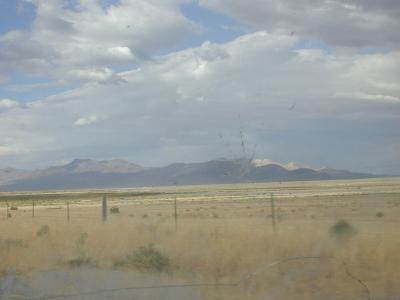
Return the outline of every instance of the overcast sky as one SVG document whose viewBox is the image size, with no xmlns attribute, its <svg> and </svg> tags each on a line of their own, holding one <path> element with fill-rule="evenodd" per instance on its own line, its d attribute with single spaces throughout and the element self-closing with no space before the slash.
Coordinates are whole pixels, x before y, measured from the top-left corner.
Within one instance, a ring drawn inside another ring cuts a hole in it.
<svg viewBox="0 0 400 300">
<path fill-rule="evenodd" d="M 296 161 L 314 167 L 326 166 L 379 173 L 400 173 L 400 0 L 388 0 L 154 0 L 0 0 L 0 167 L 36 168 L 64 163 L 76 158 L 110 159 L 123 158 L 147 166 L 165 165 L 174 162 L 204 161 L 220 157 L 238 158 L 244 155 L 284 162 Z"/>
</svg>

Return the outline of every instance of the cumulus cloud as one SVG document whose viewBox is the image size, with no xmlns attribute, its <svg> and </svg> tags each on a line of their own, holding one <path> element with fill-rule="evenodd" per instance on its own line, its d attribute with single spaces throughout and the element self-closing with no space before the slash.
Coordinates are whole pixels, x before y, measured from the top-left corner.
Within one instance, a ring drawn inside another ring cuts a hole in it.
<svg viewBox="0 0 400 300">
<path fill-rule="evenodd" d="M 6 33 L 0 37 L 1 46 L 0 51 L 0 77 L 27 71 L 27 75 L 49 76 L 56 79 L 63 79 L 66 74 L 77 73 L 82 74 L 81 70 L 97 70 L 118 67 L 132 64 L 148 58 L 154 53 L 172 47 L 179 41 L 198 30 L 198 26 L 183 16 L 178 6 L 186 0 L 164 1 L 124 0 L 114 5 L 103 6 L 101 1 L 61 1 L 36 0 L 31 2 L 36 8 L 36 16 L 30 31 L 14 30 Z M 92 73 L 87 76 L 77 76 L 81 80 L 97 80 L 98 76 Z M 104 76 L 100 76 L 100 80 L 104 80 Z"/>
<path fill-rule="evenodd" d="M 255 0 L 250 2 L 239 0 L 199 0 L 199 4 L 206 7 L 228 15 L 258 29 L 289 34 L 294 34 L 306 38 L 320 40 L 332 46 L 394 48 L 398 49 L 400 45 L 400 31 L 396 28 L 400 28 L 400 2 L 396 0 L 375 1 L 371 0 L 334 0 L 329 1 L 311 0 Z"/>
<path fill-rule="evenodd" d="M 132 62 L 135 58 L 129 47 L 125 47 L 118 46 L 114 47 L 111 47 L 107 49 L 107 53 L 114 59 L 128 62 Z"/>
<path fill-rule="evenodd" d="M 92 115 L 90 116 L 77 119 L 74 123 L 74 125 L 79 126 L 83 126 L 91 124 L 97 121 L 99 119 L 94 115 Z"/>
<path fill-rule="evenodd" d="M 257 146 L 256 156 L 281 161 L 298 161 L 313 166 L 323 165 L 354 166 L 379 157 L 388 161 L 398 158 L 397 154 L 400 105 L 394 99 L 400 98 L 399 79 L 400 62 L 398 52 L 382 54 L 335 54 L 295 47 L 298 37 L 261 31 L 245 35 L 225 44 L 205 43 L 199 47 L 168 54 L 147 62 L 135 70 L 116 73 L 125 83 L 120 85 L 90 84 L 30 104 L 30 110 L 9 110 L 0 117 L 0 140 L 5 141 L 3 146 L 12 149 L 24 149 L 32 153 L 57 161 L 78 156 L 101 157 L 124 157 L 145 165 L 158 165 L 174 161 L 195 161 L 224 156 L 237 157 L 244 155 L 239 132 L 244 132 L 247 155 Z M 6 161 L 13 159 L 8 155 Z"/>
<path fill-rule="evenodd" d="M 13 108 L 19 106 L 19 103 L 17 101 L 9 99 L 0 99 L 0 109 L 4 108 L 8 109 L 6 108 Z"/>
</svg>

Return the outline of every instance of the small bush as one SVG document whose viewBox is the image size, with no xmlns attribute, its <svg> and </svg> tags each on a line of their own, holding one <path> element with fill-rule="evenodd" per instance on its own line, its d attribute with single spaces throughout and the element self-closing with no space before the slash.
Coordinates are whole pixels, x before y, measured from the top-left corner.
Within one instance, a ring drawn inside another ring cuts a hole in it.
<svg viewBox="0 0 400 300">
<path fill-rule="evenodd" d="M 97 265 L 95 263 L 90 257 L 84 256 L 80 257 L 68 260 L 66 264 L 70 267 L 73 268 L 77 268 L 86 266 L 87 267 L 93 267 Z"/>
<path fill-rule="evenodd" d="M 381 218 L 384 217 L 384 213 L 382 212 L 378 212 L 376 215 L 377 218 Z"/>
<path fill-rule="evenodd" d="M 25 242 L 23 240 L 17 239 L 7 239 L 5 240 L 0 240 L 0 246 L 6 246 L 7 248 L 14 247 L 25 247 L 27 246 Z"/>
<path fill-rule="evenodd" d="M 116 261 L 113 266 L 120 267 L 132 267 L 139 270 L 144 271 L 152 271 L 158 272 L 167 271 L 170 266 L 170 260 L 167 256 L 163 254 L 152 245 L 151 244 L 145 247 L 141 247 L 130 255 L 129 255 L 124 259 L 120 261 Z"/>
<path fill-rule="evenodd" d="M 77 249 L 80 253 L 84 253 L 84 247 L 86 243 L 88 236 L 89 235 L 85 232 L 83 232 L 75 242 L 75 243 Z M 82 256 L 84 256 L 83 254 Z"/>
<path fill-rule="evenodd" d="M 14 211 L 18 210 L 18 207 L 14 206 L 12 206 L 11 205 L 10 210 L 14 210 Z"/>
<path fill-rule="evenodd" d="M 110 209 L 110 213 L 113 214 L 119 214 L 120 212 L 119 207 L 113 206 L 115 207 L 111 207 Z"/>
<path fill-rule="evenodd" d="M 338 238 L 350 237 L 356 234 L 356 232 L 353 226 L 345 220 L 339 220 L 338 222 L 331 227 L 331 233 Z"/>
<path fill-rule="evenodd" d="M 47 235 L 49 232 L 49 226 L 47 225 L 43 225 L 43 227 L 42 225 L 38 231 L 37 230 L 36 236 L 39 237 Z"/>
</svg>

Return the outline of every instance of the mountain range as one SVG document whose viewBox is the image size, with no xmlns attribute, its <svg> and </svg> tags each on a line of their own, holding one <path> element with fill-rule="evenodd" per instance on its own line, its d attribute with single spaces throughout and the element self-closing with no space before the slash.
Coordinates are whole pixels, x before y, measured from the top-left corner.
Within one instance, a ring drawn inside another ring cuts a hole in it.
<svg viewBox="0 0 400 300">
<path fill-rule="evenodd" d="M 145 186 L 157 186 L 236 183 L 257 182 L 294 181 L 317 180 L 354 179 L 381 177 L 373 174 L 358 173 L 328 168 L 314 169 L 298 164 L 292 163 L 284 165 L 267 160 L 258 160 L 252 161 L 245 159 L 230 160 L 226 159 L 219 159 L 198 163 L 175 163 L 164 167 L 148 168 L 123 160 L 109 160 L 99 161 L 88 159 L 76 159 L 66 165 L 55 166 L 40 170 L 0 169 L 0 191 L 29 191 L 63 189 L 104 188 L 123 188 Z"/>
</svg>

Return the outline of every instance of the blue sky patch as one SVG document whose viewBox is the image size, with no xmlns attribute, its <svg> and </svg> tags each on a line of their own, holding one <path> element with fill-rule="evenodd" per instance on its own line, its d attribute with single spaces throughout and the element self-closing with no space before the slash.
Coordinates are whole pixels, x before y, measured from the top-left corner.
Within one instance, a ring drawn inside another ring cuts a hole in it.
<svg viewBox="0 0 400 300">
<path fill-rule="evenodd" d="M 35 8 L 32 4 L 20 1 L 10 1 L 0 1 L 0 34 L 3 34 L 11 30 L 24 30 L 29 29 L 35 17 Z"/>
<path fill-rule="evenodd" d="M 181 8 L 182 13 L 189 19 L 202 25 L 204 31 L 202 35 L 194 36 L 191 41 L 193 47 L 202 44 L 206 40 L 216 43 L 224 43 L 232 40 L 250 31 L 244 25 L 229 17 L 200 6 L 197 3 L 183 4 Z"/>
</svg>

